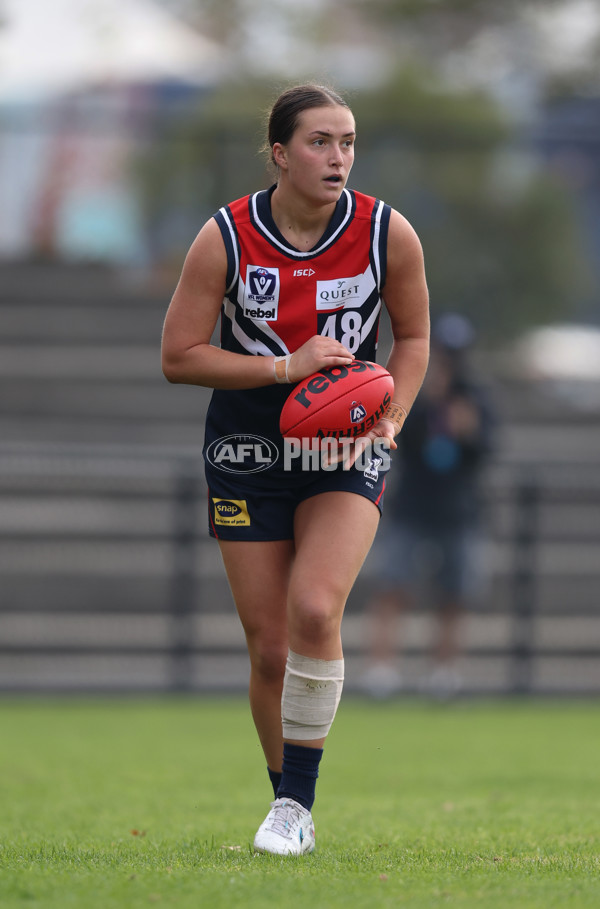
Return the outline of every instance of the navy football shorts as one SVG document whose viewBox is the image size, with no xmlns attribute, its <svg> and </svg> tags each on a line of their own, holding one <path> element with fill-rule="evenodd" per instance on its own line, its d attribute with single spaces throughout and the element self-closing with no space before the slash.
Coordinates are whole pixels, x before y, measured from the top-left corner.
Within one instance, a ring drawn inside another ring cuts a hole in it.
<svg viewBox="0 0 600 909">
<path fill-rule="evenodd" d="M 281 474 L 270 479 L 267 471 L 256 477 L 222 471 L 206 462 L 205 466 L 208 492 L 209 534 L 218 539 L 238 541 L 268 541 L 293 539 L 294 512 L 298 504 L 306 499 L 324 492 L 345 491 L 362 495 L 375 503 L 381 514 L 386 472 L 380 470 L 338 469 L 327 471 L 289 473 L 283 480 Z"/>
</svg>

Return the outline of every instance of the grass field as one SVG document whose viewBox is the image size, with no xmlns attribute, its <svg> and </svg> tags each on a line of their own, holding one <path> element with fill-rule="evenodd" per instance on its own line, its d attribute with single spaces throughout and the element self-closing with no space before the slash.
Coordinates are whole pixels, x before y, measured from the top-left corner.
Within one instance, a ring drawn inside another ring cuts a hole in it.
<svg viewBox="0 0 600 909">
<path fill-rule="evenodd" d="M 0 906 L 52 909 L 162 906 L 253 909 L 291 905 L 318 909 L 439 906 L 514 909 L 600 906 L 600 722 L 597 703 L 461 703 L 444 708 L 419 702 L 374 703 L 343 699 L 325 754 L 314 812 L 318 846 L 313 856 L 286 858 L 252 854 L 249 844 L 271 801 L 268 780 L 244 698 L 177 700 L 0 700 Z"/>
</svg>

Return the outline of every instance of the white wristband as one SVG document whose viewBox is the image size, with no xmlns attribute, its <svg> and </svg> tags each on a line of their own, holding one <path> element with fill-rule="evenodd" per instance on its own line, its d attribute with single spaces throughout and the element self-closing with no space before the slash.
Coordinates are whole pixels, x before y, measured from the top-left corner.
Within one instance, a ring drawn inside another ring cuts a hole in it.
<svg viewBox="0 0 600 909">
<path fill-rule="evenodd" d="M 290 384 L 291 382 L 288 375 L 288 367 L 292 354 L 274 357 L 274 372 L 275 382 L 278 384 Z"/>
</svg>

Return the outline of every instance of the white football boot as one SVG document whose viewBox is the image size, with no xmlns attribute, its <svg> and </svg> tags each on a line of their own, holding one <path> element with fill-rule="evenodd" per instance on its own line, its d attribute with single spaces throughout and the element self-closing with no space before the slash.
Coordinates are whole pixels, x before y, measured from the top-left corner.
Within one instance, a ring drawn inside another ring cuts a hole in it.
<svg viewBox="0 0 600 909">
<path fill-rule="evenodd" d="M 315 845 L 315 834 L 314 825 L 311 813 L 296 801 L 288 798 L 279 798 L 271 803 L 271 809 L 265 820 L 258 829 L 254 841 L 254 849 L 259 852 L 281 855 L 297 855 L 313 852 Z"/>
</svg>

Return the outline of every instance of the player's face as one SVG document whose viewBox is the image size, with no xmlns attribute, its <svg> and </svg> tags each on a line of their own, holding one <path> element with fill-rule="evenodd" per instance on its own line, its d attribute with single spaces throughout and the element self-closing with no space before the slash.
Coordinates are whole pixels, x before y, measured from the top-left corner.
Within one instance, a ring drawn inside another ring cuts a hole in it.
<svg viewBox="0 0 600 909">
<path fill-rule="evenodd" d="M 346 108 L 337 104 L 305 110 L 300 116 L 298 124 L 292 138 L 285 146 L 277 145 L 273 149 L 282 174 L 297 191 L 311 199 L 321 202 L 336 202 L 346 184 L 354 159 L 355 123 L 352 113 Z"/>
</svg>

